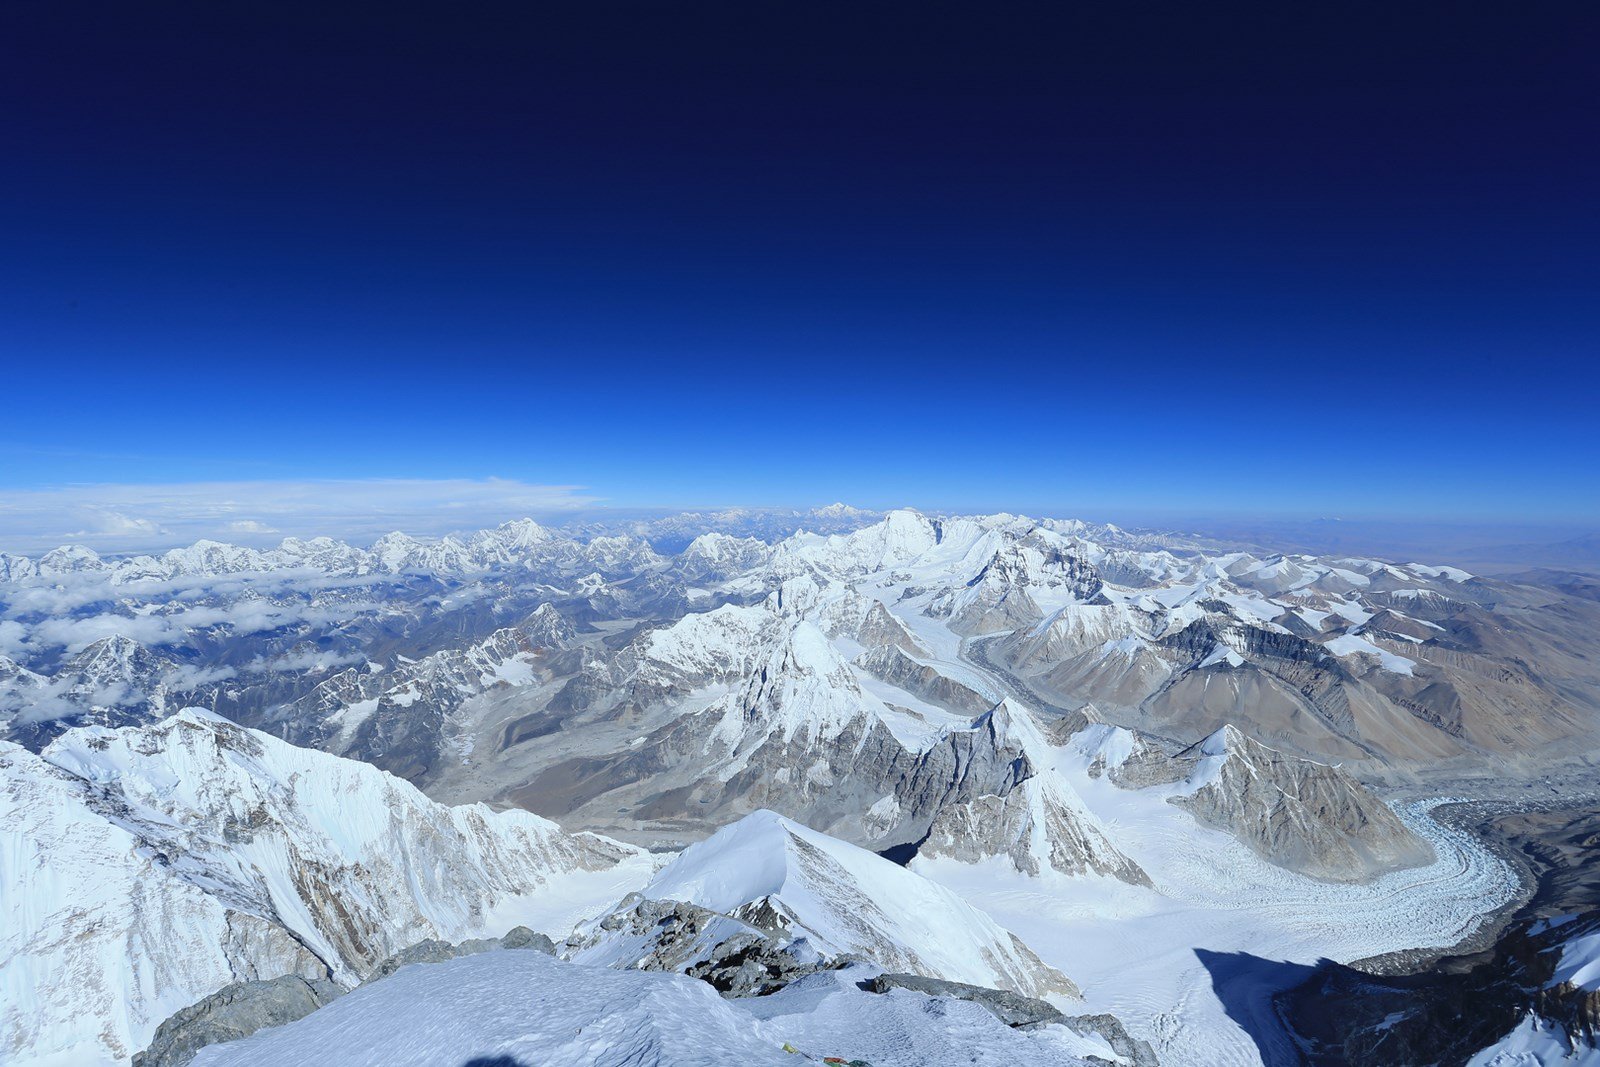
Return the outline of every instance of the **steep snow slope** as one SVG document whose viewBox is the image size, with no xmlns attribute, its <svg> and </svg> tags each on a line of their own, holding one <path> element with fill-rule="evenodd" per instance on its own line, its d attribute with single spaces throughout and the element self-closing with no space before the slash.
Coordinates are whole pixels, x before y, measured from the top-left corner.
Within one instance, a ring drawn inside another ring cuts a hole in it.
<svg viewBox="0 0 1600 1067">
<path fill-rule="evenodd" d="M 191 708 L 148 728 L 70 730 L 37 759 L 8 745 L 2 881 L 7 911 L 0 965 L 6 986 L 26 993 L 8 1001 L 1 1043 L 18 1061 L 53 1055 L 118 1058 L 140 1048 L 164 1017 L 229 981 L 287 973 L 326 974 L 351 985 L 383 957 L 427 937 L 456 941 L 525 924 L 562 937 L 577 921 L 640 885 L 654 868 L 650 856 L 593 835 L 570 835 L 532 814 L 437 806 L 411 786 L 367 765 L 299 748 Z"/>
<path fill-rule="evenodd" d="M 819 953 L 857 955 L 888 969 L 1013 990 L 1030 996 L 1073 992 L 1070 981 L 1042 964 L 1025 944 L 951 892 L 875 854 L 817 832 L 768 811 L 754 813 L 688 849 L 655 876 L 642 892 L 653 899 L 686 901 L 806 937 Z"/>
<path fill-rule="evenodd" d="M 1561 1027 L 1529 1012 L 1512 1031 L 1493 1045 L 1479 1052 L 1468 1061 L 1467 1067 L 1600 1067 L 1600 1048 L 1581 1039 L 1576 1042 Z"/>
<path fill-rule="evenodd" d="M 136 833 L 94 811 L 92 789 L 85 781 L 8 742 L 0 742 L 0 1061 L 10 1064 L 91 1064 L 123 1059 L 137 1051 L 166 1016 L 228 982 L 295 973 L 313 977 L 327 972 L 322 963 L 272 917 L 233 907 L 202 884 L 186 879 Z"/>
</svg>

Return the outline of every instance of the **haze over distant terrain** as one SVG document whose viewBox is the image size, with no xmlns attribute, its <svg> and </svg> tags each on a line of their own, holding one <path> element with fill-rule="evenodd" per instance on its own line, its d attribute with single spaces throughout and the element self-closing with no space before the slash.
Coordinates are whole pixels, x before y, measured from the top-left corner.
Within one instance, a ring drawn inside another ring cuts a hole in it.
<svg viewBox="0 0 1600 1067">
<path fill-rule="evenodd" d="M 943 3 L 90 4 L 17 0 L 0 6 L 0 1055 L 4 1067 L 1258 1067 L 1600 1067 L 1600 224 L 1600 5 L 1569 0 L 1525 4 Z"/>
<path fill-rule="evenodd" d="M 1479 840 L 1444 795 L 1543 812 L 1595 773 L 1600 605 L 1588 588 L 1538 575 L 1496 579 L 1442 563 L 1257 551 L 1205 537 L 1051 518 L 883 513 L 837 505 L 621 517 L 576 511 L 564 529 L 522 519 L 456 537 L 286 538 L 264 549 L 207 540 L 163 552 L 103 555 L 81 545 L 0 557 L 0 719 L 11 912 L 0 954 L 6 988 L 32 990 L 0 1016 L 0 1039 L 14 1060 L 165 1063 L 264 1063 L 322 1046 L 380 1059 L 423 1055 L 439 1037 L 407 1004 L 474 1002 L 473 990 L 509 981 L 535 1012 L 564 1012 L 595 1044 L 570 1049 L 480 1005 L 456 1018 L 453 1042 L 586 1063 L 627 1036 L 652 1064 L 696 1063 L 684 1013 L 709 1020 L 712 1053 L 759 1061 L 783 1047 L 902 1065 L 1018 1056 L 1043 1063 L 1276 1062 L 1322 1020 L 1276 1013 L 1327 968 L 1407 952 L 1424 968 L 1443 951 L 1490 944 L 1539 884 L 1535 871 Z M 1521 917 L 1513 935 L 1574 953 L 1557 997 L 1532 1004 L 1520 984 L 1473 991 L 1503 1012 L 1460 1041 L 1519 1042 L 1518 1015 L 1579 1041 L 1588 1009 L 1587 946 L 1535 924 L 1577 899 L 1565 892 Z M 1335 1003 L 1359 1017 L 1337 1035 L 1351 1055 L 1408 1002 L 1370 987 Z M 888 1021 L 906 1012 L 952 1018 L 908 1039 Z M 1420 1025 L 1404 1039 L 1435 1051 L 1445 1039 Z M 646 983 L 600 967 L 655 973 Z"/>
</svg>

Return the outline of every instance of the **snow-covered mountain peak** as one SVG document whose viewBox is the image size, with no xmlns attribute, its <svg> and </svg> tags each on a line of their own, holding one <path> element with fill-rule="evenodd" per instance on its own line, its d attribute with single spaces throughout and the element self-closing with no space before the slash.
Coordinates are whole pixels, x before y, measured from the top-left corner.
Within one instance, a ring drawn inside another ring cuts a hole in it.
<svg viewBox="0 0 1600 1067">
<path fill-rule="evenodd" d="M 656 863 L 643 851 L 589 834 L 569 834 L 529 812 L 438 805 L 410 785 L 368 765 L 291 745 L 191 707 L 150 726 L 112 730 L 96 727 L 67 731 L 39 756 L 0 742 L 0 850 L 6 882 L 0 900 L 0 988 L 29 990 L 29 1022 L 15 1015 L 11 996 L 0 1009 L 0 1053 L 20 1047 L 67 1062 L 99 1062 L 141 1049 L 160 1020 L 231 981 L 294 973 L 352 984 L 383 958 L 428 937 L 458 941 L 527 924 L 558 936 L 647 880 Z"/>
<path fill-rule="evenodd" d="M 550 540 L 557 535 L 530 518 L 521 518 L 504 523 L 492 530 L 481 532 L 477 537 L 482 540 L 492 540 L 508 547 L 525 548 Z"/>
<path fill-rule="evenodd" d="M 814 509 L 813 514 L 818 517 L 831 519 L 850 518 L 868 518 L 874 515 L 874 512 L 854 507 L 841 502 L 835 502 L 828 505 Z"/>
<path fill-rule="evenodd" d="M 1200 753 L 1207 756 L 1225 756 L 1237 751 L 1243 746 L 1245 739 L 1238 729 L 1231 724 L 1225 724 L 1200 742 L 1198 748 Z"/>
<path fill-rule="evenodd" d="M 642 892 L 651 899 L 684 901 L 763 924 L 776 924 L 828 955 L 857 955 L 890 969 L 1009 989 L 1032 996 L 1075 992 L 1069 981 L 1041 962 L 1022 942 L 952 892 L 873 853 L 818 832 L 765 809 L 752 814 L 692 846 L 656 875 Z"/>
</svg>

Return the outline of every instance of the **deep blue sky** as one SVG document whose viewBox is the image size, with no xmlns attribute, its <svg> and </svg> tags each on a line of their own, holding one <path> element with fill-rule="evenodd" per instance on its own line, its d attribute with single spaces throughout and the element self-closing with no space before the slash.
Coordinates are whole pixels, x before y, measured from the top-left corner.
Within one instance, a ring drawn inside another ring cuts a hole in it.
<svg viewBox="0 0 1600 1067">
<path fill-rule="evenodd" d="M 581 486 L 616 504 L 904 503 L 1116 516 L 1121 512 L 1600 518 L 1595 432 L 1600 330 L 1600 66 L 1593 4 L 662 4 L 407 5 L 363 18 L 264 4 L 83 4 L 10 2 L 0 16 L 0 487 L 214 480 L 496 477 Z"/>
</svg>

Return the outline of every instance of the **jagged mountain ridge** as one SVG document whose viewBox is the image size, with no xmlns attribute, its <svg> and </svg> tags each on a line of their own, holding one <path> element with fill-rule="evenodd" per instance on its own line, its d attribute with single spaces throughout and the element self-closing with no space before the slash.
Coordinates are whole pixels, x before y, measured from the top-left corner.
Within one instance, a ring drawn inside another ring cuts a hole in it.
<svg viewBox="0 0 1600 1067">
<path fill-rule="evenodd" d="M 169 699 L 203 703 L 248 724 L 367 758 L 427 785 L 459 758 L 483 760 L 579 719 L 594 702 L 581 691 L 643 686 L 630 714 L 642 718 L 653 699 L 679 697 L 689 688 L 664 650 L 627 643 L 618 624 L 667 633 L 720 605 L 753 605 L 775 592 L 791 600 L 781 611 L 811 615 L 853 664 L 862 689 L 891 688 L 888 704 L 903 724 L 953 701 L 969 720 L 996 691 L 951 668 L 968 653 L 950 646 L 951 635 L 998 672 L 1004 688 L 1047 706 L 1089 702 L 1126 724 L 1196 741 L 1230 722 L 1273 745 L 1323 760 L 1414 766 L 1418 761 L 1498 755 L 1584 733 L 1590 726 L 1571 702 L 1590 682 L 1542 678 L 1491 647 L 1508 643 L 1489 596 L 1512 595 L 1456 569 L 1350 560 L 1196 554 L 1185 546 L 1162 550 L 1110 528 L 1002 516 L 938 519 L 903 510 L 846 534 L 796 534 L 771 545 L 707 533 L 674 560 L 606 535 L 584 543 L 527 522 L 432 545 L 389 536 L 367 551 L 298 542 L 265 553 L 208 544 L 167 554 L 161 573 L 212 571 L 242 582 L 249 567 L 317 558 L 330 576 L 420 582 L 421 601 L 380 583 L 371 613 L 344 587 L 313 594 L 337 598 L 316 610 L 351 615 L 324 636 L 310 620 L 259 634 L 226 622 L 182 629 L 150 650 L 168 665 L 125 705 L 95 704 L 87 687 L 61 684 L 47 654 L 18 661 L 5 699 L 31 711 L 11 735 L 37 746 L 52 728 L 36 689 L 83 711 L 79 722 L 121 722 L 159 715 Z M 487 686 L 412 686 L 413 661 L 479 643 L 547 607 L 589 634 L 543 669 Z M 749 686 L 755 648 L 770 648 L 770 634 L 720 635 L 733 648 L 719 684 Z M 64 550 L 38 562 L 45 572 L 83 576 L 108 565 Z M 517 711 L 497 737 L 478 736 L 473 700 Z M 257 642 L 282 650 L 255 677 L 242 652 Z M 663 660 L 658 694 L 624 661 Z M 842 628 L 826 612 L 853 614 L 864 603 L 871 617 Z M 135 586 L 133 561 L 122 562 L 111 585 Z M 115 611 L 92 617 L 97 629 L 120 625 Z M 529 689 L 505 699 L 473 689 Z M 464 561 L 489 569 L 464 579 Z M 38 575 L 16 589 L 37 595 Z M 150 617 L 133 615 L 127 628 L 145 627 Z M 208 672 L 232 676 L 193 684 Z"/>
<path fill-rule="evenodd" d="M 1092 700 L 1101 716 L 1193 742 L 1226 725 L 1316 760 L 1411 768 L 1420 758 L 1478 758 L 1588 729 L 1568 700 L 1588 683 L 1553 683 L 1494 655 L 1497 586 L 1448 567 L 1196 552 L 1179 538 L 1170 549 L 1108 527 L 1009 516 L 934 518 L 903 510 L 846 533 L 792 535 L 773 544 L 706 531 L 672 559 L 609 535 L 585 543 L 527 522 L 432 546 L 393 536 L 364 551 L 302 541 L 266 554 L 207 544 L 169 554 L 159 573 L 214 571 L 234 582 L 276 551 L 297 562 L 315 557 L 328 575 L 422 584 L 403 597 L 382 583 L 377 612 L 342 598 L 351 616 L 322 638 L 309 622 L 258 676 L 239 661 L 254 641 L 288 643 L 217 624 L 143 650 L 155 667 L 116 704 L 95 703 L 64 662 L 47 674 L 48 656 L 12 666 L 0 683 L 19 714 L 10 735 L 37 747 L 63 724 L 141 722 L 196 699 L 244 723 L 376 763 L 456 799 L 507 798 L 580 820 L 620 806 L 682 840 L 719 821 L 770 805 L 875 847 L 955 840 L 980 823 L 1052 823 L 1072 806 L 1023 764 L 980 780 L 960 743 L 990 703 L 1011 692 L 1051 714 Z M 81 576 L 106 569 L 83 553 L 61 551 L 40 571 Z M 995 811 L 934 835 L 934 823 L 951 799 Z M 1047 867 L 1099 870 L 1091 831 L 1076 863 L 1063 855 Z M 558 635 L 547 640 L 515 636 L 541 614 Z M 38 593 L 37 573 L 1 595 Z M 77 713 L 55 721 L 42 713 L 54 701 Z M 488 671 L 458 667 L 486 655 L 499 664 Z M 112 585 L 137 587 L 130 560 Z M 987 746 L 991 764 L 1003 763 L 1004 742 Z M 221 648 L 233 664 L 203 659 Z M 310 666 L 272 670 L 298 657 Z"/>
<path fill-rule="evenodd" d="M 429 939 L 456 941 L 530 922 L 560 936 L 634 889 L 651 898 L 706 902 L 826 951 L 935 977 L 945 976 L 1037 993 L 1072 993 L 1072 985 L 1012 935 L 952 893 L 888 861 L 770 813 L 754 816 L 666 866 L 625 845 L 589 834 L 568 834 L 531 814 L 436 806 L 407 784 L 368 765 L 296 747 L 189 708 L 151 726 L 70 730 L 39 756 L 1 742 L 0 869 L 9 910 L 0 939 L 0 981 L 22 994 L 0 1014 L 0 1050 L 19 1062 L 56 1055 L 97 1063 L 123 1059 L 144 1046 L 161 1021 L 227 985 L 289 976 L 347 987 L 403 964 L 387 962 L 400 950 Z"/>
<path fill-rule="evenodd" d="M 649 877 L 654 862 L 633 848 L 589 834 L 571 835 L 529 813 L 441 807 L 410 786 L 368 765 L 298 748 L 191 708 L 149 727 L 71 730 L 38 756 L 8 743 L 0 744 L 4 764 L 3 885 L 7 914 L 0 936 L 0 968 L 6 988 L 25 991 L 0 1018 L 0 1050 L 96 1058 L 131 1055 L 167 1015 L 231 981 L 291 974 L 352 984 L 382 958 L 427 936 L 458 940 L 530 919 L 560 926 Z"/>
<path fill-rule="evenodd" d="M 61 553 L 51 572 L 0 585 L 12 730 L 46 723 L 29 743 L 44 750 L 72 718 L 142 729 L 198 693 L 217 715 L 400 772 L 440 800 L 513 802 L 568 825 L 679 848 L 763 808 L 851 843 L 949 878 L 958 867 L 1025 886 L 1101 886 L 1160 897 L 1164 875 L 1148 836 L 1220 829 L 1278 865 L 1333 881 L 1360 881 L 1426 860 L 1355 776 L 1365 767 L 1408 769 L 1422 750 L 1462 760 L 1504 757 L 1483 704 L 1507 691 L 1577 702 L 1585 693 L 1572 626 L 1588 617 L 1557 595 L 1426 566 L 1199 551 L 1074 524 L 1006 516 L 939 518 L 899 511 L 850 531 L 792 535 L 772 543 L 708 535 L 672 555 L 607 534 L 587 542 L 527 526 L 495 541 L 504 551 L 471 559 L 469 537 L 430 555 L 408 539 L 384 538 L 364 572 L 328 545 L 327 565 L 251 573 L 247 556 L 208 548 L 171 575 L 117 580 L 79 553 Z M 1109 772 L 1121 787 L 1156 791 L 1136 864 L 1118 843 L 1118 822 L 1086 804 L 1064 755 L 1094 728 L 1120 730 L 1161 769 L 1140 785 L 1120 759 Z M 234 921 L 273 966 L 316 972 L 343 949 L 283 942 L 273 919 L 257 928 L 227 904 L 207 935 Z M 140 832 L 162 854 L 188 854 L 214 884 L 259 903 L 219 856 L 145 819 Z M 890 931 L 893 908 L 867 924 L 894 964 L 943 971 L 933 956 Z M 1583 734 L 1557 714 L 1512 737 L 1566 736 L 1581 753 Z M 197 970 L 213 976 L 259 973 L 224 955 Z M 873 890 L 845 910 L 871 916 Z M 1071 955 L 1057 948 L 1050 961 L 1071 975 Z M 965 978 L 1014 985 L 1001 971 Z M 1513 725 L 1532 703 L 1500 709 Z M 771 918 L 755 900 L 745 918 Z"/>
</svg>

